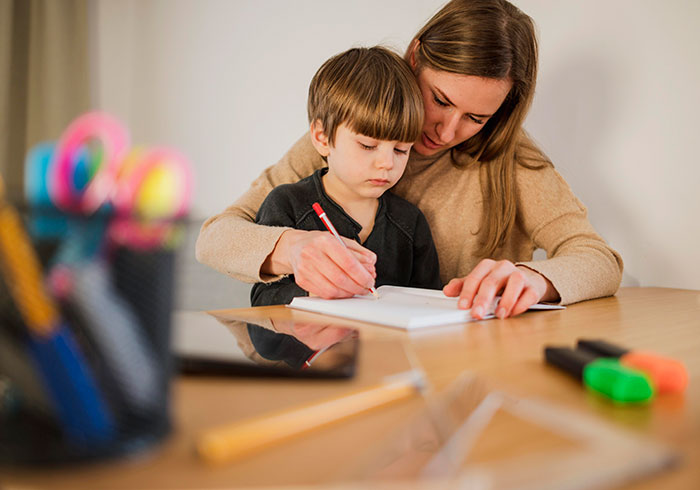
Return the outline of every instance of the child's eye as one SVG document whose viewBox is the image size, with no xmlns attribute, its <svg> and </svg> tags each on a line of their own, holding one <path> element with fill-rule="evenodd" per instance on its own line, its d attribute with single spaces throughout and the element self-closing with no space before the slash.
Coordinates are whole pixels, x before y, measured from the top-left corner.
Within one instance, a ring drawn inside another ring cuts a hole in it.
<svg viewBox="0 0 700 490">
<path fill-rule="evenodd" d="M 448 106 L 448 104 L 444 101 L 439 98 L 438 97 L 436 94 L 433 94 L 434 101 L 440 106 Z"/>
<path fill-rule="evenodd" d="M 364 143 L 359 143 L 362 148 L 366 150 L 373 150 L 377 147 L 376 146 L 372 146 L 363 144 Z"/>
<path fill-rule="evenodd" d="M 398 153 L 403 155 L 407 155 L 409 151 L 410 150 L 404 150 L 397 148 L 395 148 L 394 151 Z"/>
</svg>

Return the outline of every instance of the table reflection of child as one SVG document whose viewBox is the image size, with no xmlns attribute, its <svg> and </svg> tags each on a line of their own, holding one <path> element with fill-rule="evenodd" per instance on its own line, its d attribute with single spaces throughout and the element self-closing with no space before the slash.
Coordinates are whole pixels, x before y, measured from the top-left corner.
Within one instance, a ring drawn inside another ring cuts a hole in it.
<svg viewBox="0 0 700 490">
<path fill-rule="evenodd" d="M 248 323 L 248 334 L 257 353 L 267 360 L 281 360 L 294 369 L 306 369 L 312 365 L 323 370 L 341 366 L 348 362 L 353 354 L 355 348 L 343 349 L 329 349 L 334 346 L 357 337 L 357 332 L 353 329 L 327 324 L 323 325 L 309 323 L 273 320 L 275 331 L 253 324 Z"/>
</svg>

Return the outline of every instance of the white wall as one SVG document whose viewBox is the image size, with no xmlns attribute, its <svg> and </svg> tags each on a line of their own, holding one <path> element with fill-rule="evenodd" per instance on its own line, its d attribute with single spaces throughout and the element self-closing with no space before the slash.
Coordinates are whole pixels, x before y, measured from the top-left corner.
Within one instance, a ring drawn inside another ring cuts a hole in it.
<svg viewBox="0 0 700 490">
<path fill-rule="evenodd" d="M 263 168 L 275 162 L 306 129 L 306 89 L 314 72 L 326 58 L 353 45 L 385 44 L 403 51 L 415 31 L 442 5 L 443 0 L 300 0 L 236 0 L 94 0 L 95 106 L 114 112 L 130 126 L 135 142 L 173 144 L 191 157 L 197 173 L 194 215 L 203 217 L 219 211 L 231 202 Z M 540 33 L 540 74 L 535 102 L 526 126 L 589 209 L 592 224 L 624 257 L 626 265 L 623 285 L 661 286 L 700 289 L 700 223 L 700 169 L 695 142 L 700 134 L 700 29 L 700 1 L 588 0 L 516 0 L 516 4 L 534 18 Z"/>
</svg>

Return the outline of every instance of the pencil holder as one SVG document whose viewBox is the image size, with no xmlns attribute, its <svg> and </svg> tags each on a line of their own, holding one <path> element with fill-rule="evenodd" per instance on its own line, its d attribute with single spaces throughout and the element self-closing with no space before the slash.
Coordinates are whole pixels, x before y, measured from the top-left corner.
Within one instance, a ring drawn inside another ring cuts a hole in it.
<svg viewBox="0 0 700 490">
<path fill-rule="evenodd" d="M 175 275 L 174 267 L 181 221 L 141 222 L 123 218 L 109 210 L 88 216 L 35 210 L 21 214 L 19 232 L 0 259 L 0 464 L 60 464 L 104 459 L 129 454 L 152 446 L 168 434 L 171 426 L 169 386 L 173 367 L 170 352 L 170 325 Z"/>
</svg>

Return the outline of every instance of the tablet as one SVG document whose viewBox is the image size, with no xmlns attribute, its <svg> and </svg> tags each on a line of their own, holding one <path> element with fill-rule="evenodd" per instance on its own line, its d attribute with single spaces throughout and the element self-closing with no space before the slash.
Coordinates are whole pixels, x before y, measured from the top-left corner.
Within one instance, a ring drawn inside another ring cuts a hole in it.
<svg viewBox="0 0 700 490">
<path fill-rule="evenodd" d="M 264 321 L 257 323 L 220 318 L 206 312 L 178 311 L 173 314 L 173 328 L 172 347 L 177 368 L 180 374 L 206 376 L 253 376 L 276 377 L 339 378 L 351 377 L 354 373 L 358 349 L 359 337 L 356 330 L 342 326 L 301 323 Z"/>
</svg>

